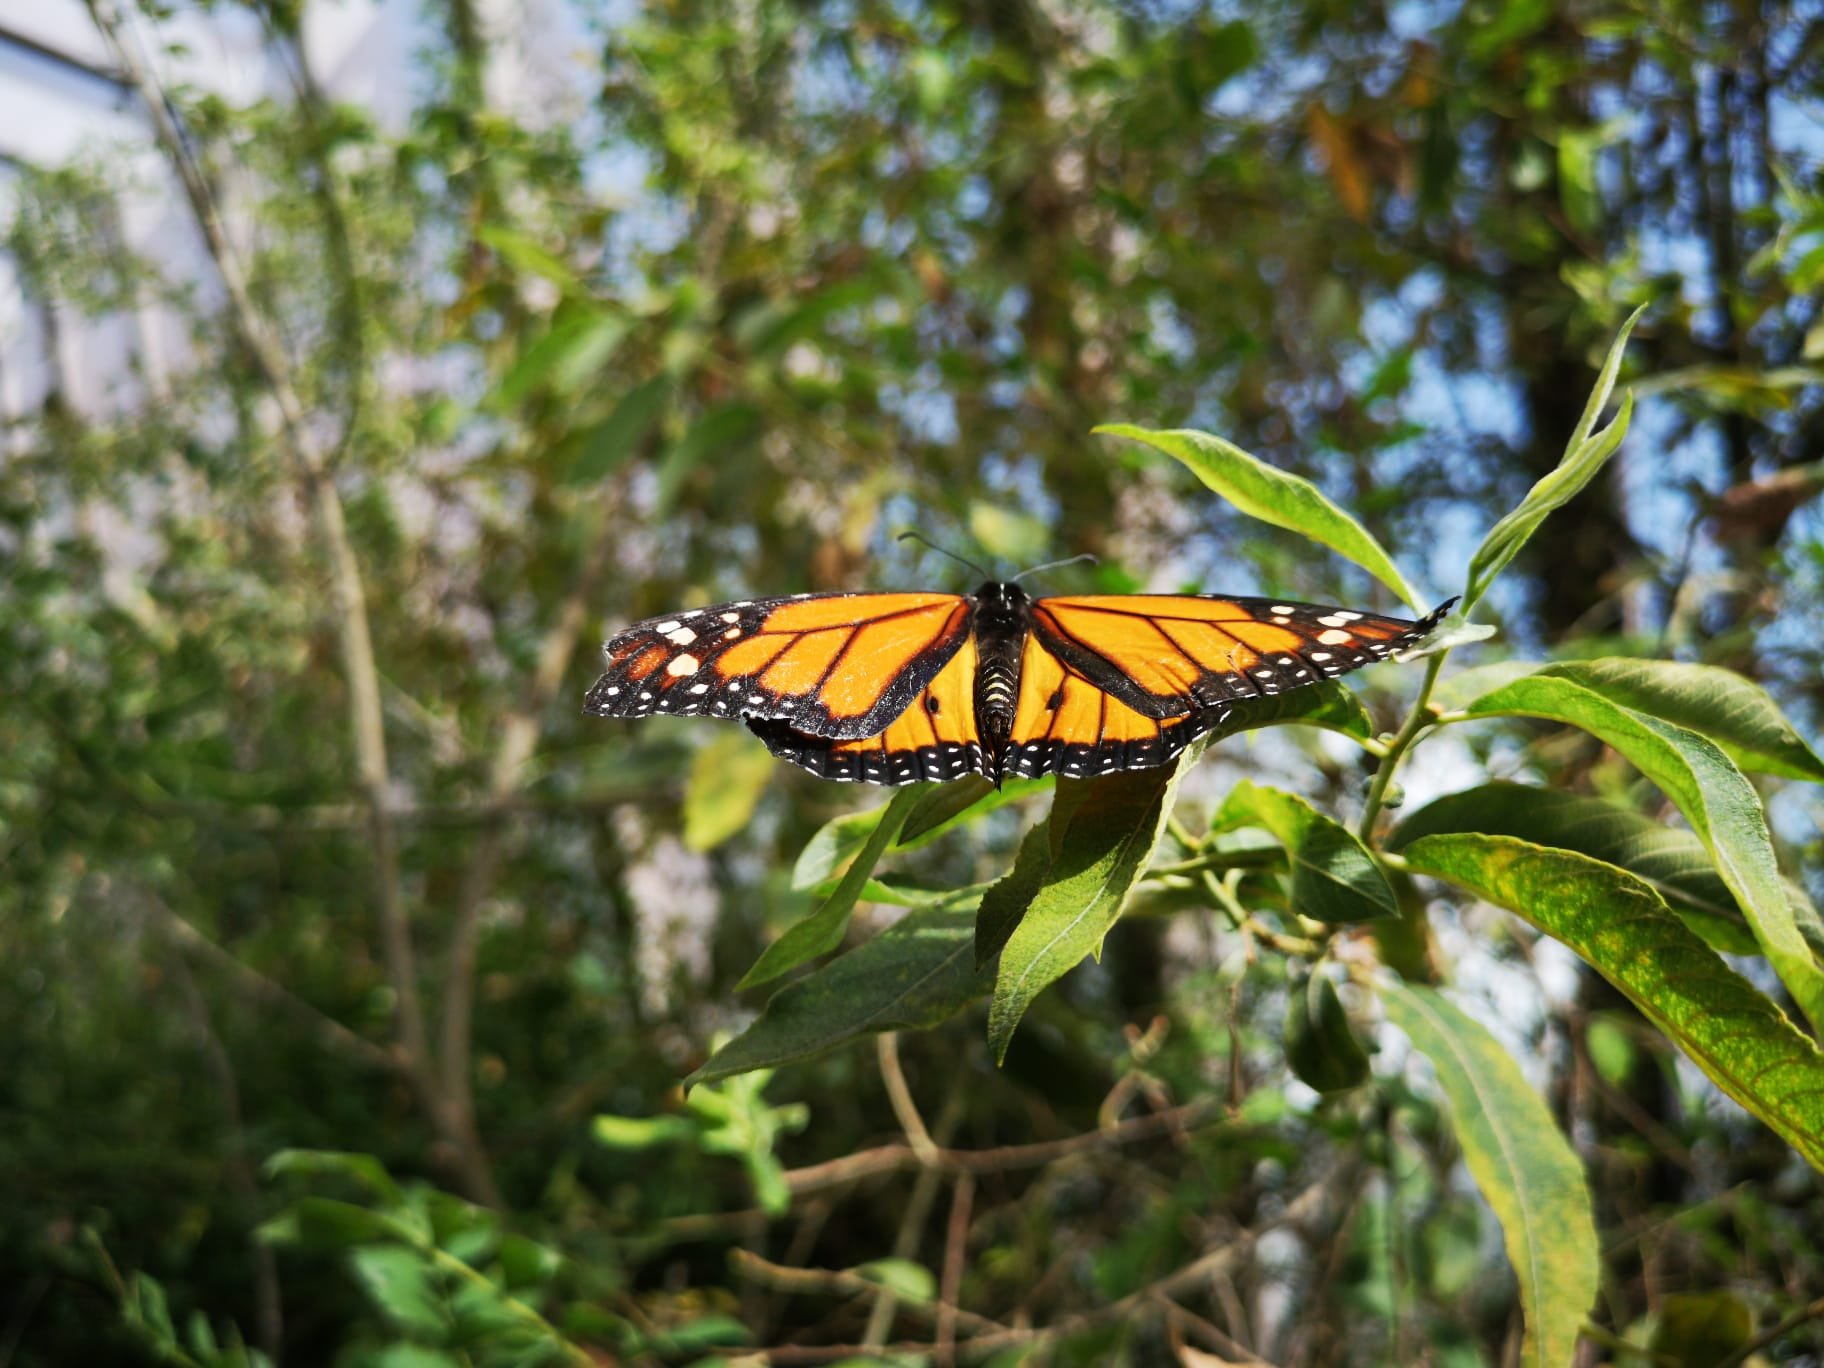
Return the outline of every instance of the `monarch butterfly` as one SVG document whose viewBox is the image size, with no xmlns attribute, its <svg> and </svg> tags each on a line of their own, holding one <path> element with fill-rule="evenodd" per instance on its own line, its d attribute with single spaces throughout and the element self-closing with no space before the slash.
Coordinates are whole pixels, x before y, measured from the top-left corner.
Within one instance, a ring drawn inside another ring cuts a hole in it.
<svg viewBox="0 0 1824 1368">
<path fill-rule="evenodd" d="M 1455 598 L 1416 622 L 1281 599 L 1196 595 L 1097 595 L 1032 598 L 1013 582 L 989 581 L 970 595 L 929 592 L 826 593 L 734 602 L 637 622 L 606 642 L 607 670 L 586 695 L 585 713 L 601 716 L 690 715 L 739 716 L 774 754 L 825 778 L 893 785 L 979 774 L 998 784 L 1006 776 L 1087 776 L 1164 764 L 1226 718 L 1236 703 L 1336 677 L 1418 643 L 1438 625 Z"/>
</svg>

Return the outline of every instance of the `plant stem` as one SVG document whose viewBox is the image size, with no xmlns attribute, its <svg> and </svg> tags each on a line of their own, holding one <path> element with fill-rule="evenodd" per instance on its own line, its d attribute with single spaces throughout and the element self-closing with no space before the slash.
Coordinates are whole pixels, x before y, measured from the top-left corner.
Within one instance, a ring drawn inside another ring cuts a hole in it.
<svg viewBox="0 0 1824 1368">
<path fill-rule="evenodd" d="M 1358 833 L 1365 844 L 1370 841 L 1388 789 L 1399 764 L 1420 736 L 1436 719 L 1429 711 L 1430 697 L 1448 652 L 1440 652 L 1428 658 L 1426 671 L 1417 697 L 1401 730 L 1390 745 L 1372 780 Z"/>
</svg>

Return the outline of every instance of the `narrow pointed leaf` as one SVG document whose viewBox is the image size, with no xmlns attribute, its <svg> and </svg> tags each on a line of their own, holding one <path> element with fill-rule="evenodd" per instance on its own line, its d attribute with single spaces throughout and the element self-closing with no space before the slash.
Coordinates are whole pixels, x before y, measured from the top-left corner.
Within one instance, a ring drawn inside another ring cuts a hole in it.
<svg viewBox="0 0 1824 1368">
<path fill-rule="evenodd" d="M 1372 737 L 1375 727 L 1358 693 L 1338 681 L 1325 681 L 1259 698 L 1253 698 L 1234 704 L 1224 722 L 1209 732 L 1209 745 L 1239 733 L 1274 725 L 1298 724 L 1322 727 L 1360 740 Z"/>
<path fill-rule="evenodd" d="M 1251 518 L 1299 533 L 1326 546 L 1365 569 L 1408 604 L 1422 609 L 1422 602 L 1382 546 L 1357 520 L 1340 508 L 1307 479 L 1277 469 L 1222 438 L 1195 430 L 1151 430 L 1127 424 L 1109 424 L 1092 429 L 1097 434 L 1128 438 L 1166 453 L 1187 466 L 1204 484 Z"/>
<path fill-rule="evenodd" d="M 1674 912 L 1715 950 L 1736 954 L 1759 954 L 1759 946 L 1732 894 L 1719 876 L 1701 840 L 1687 828 L 1669 826 L 1603 799 L 1558 792 L 1515 783 L 1496 782 L 1443 797 L 1405 819 L 1387 841 L 1387 848 L 1397 853 L 1424 836 L 1462 832 L 1510 836 L 1541 846 L 1571 851 L 1626 869 L 1654 889 Z"/>
<path fill-rule="evenodd" d="M 1625 871 L 1568 851 L 1547 849 L 1510 837 L 1462 833 L 1424 836 L 1408 845 L 1404 855 L 1412 870 L 1442 879 L 1514 912 L 1568 946 L 1623 992 L 1724 1091 L 1788 1142 L 1815 1167 L 1824 1172 L 1824 1053 L 1775 1006 L 1690 931 L 1649 885 Z"/>
<path fill-rule="evenodd" d="M 1290 871 L 1290 905 L 1296 913 L 1324 922 L 1348 923 L 1398 915 L 1396 895 L 1368 850 L 1354 834 L 1294 794 L 1242 780 L 1234 786 L 1212 824 L 1219 831 L 1258 826 L 1273 835 L 1287 851 Z"/>
<path fill-rule="evenodd" d="M 1527 1368 L 1562 1368 L 1573 1361 L 1582 1321 L 1596 1298 L 1600 1273 L 1599 1251 L 1587 1186 L 1580 1161 L 1513 1059 L 1485 1029 L 1434 990 L 1388 981 L 1380 985 L 1387 1016 L 1431 1062 L 1448 1104 L 1467 1167 L 1500 1222 L 1509 1259 L 1518 1280 L 1526 1329 L 1519 1361 Z"/>
<path fill-rule="evenodd" d="M 1504 567 L 1513 559 L 1545 519 L 1581 491 L 1618 449 L 1628 429 L 1632 411 L 1632 395 L 1624 396 L 1620 409 L 1608 427 L 1597 433 L 1594 427 L 1613 390 L 1628 339 L 1645 306 L 1629 317 L 1614 341 L 1560 464 L 1537 482 L 1516 508 L 1497 522 L 1471 558 L 1461 612 L 1469 613 Z"/>
<path fill-rule="evenodd" d="M 1759 795 L 1718 745 L 1695 732 L 1620 705 L 1570 679 L 1530 675 L 1478 699 L 1468 711 L 1475 716 L 1517 715 L 1545 718 L 1581 728 L 1616 749 L 1669 796 L 1702 841 L 1753 930 L 1763 952 L 1812 1023 L 1824 1022 L 1824 968 L 1800 931 L 1779 872 Z"/>
<path fill-rule="evenodd" d="M 933 1027 L 990 989 L 991 975 L 976 969 L 973 948 L 976 892 L 944 906 L 914 910 L 877 936 L 777 992 L 753 1024 L 718 1051 L 686 1081 L 691 1085 L 808 1058 L 872 1032 Z"/>
<path fill-rule="evenodd" d="M 1574 680 L 1623 705 L 1694 730 L 1714 741 L 1744 770 L 1824 783 L 1824 761 L 1805 743 L 1764 688 L 1737 673 L 1717 667 L 1658 660 L 1603 658 L 1546 665 L 1539 673 Z"/>
<path fill-rule="evenodd" d="M 998 1059 L 1003 1058 L 1015 1027 L 1036 995 L 1098 948 L 1119 913 L 1127 894 L 1152 857 L 1164 830 L 1180 777 L 1201 755 L 1202 742 L 1193 742 L 1174 765 L 1113 775 L 1094 780 L 1060 780 L 1050 825 L 1051 856 L 1042 883 L 1001 952 L 989 1017 L 989 1041 Z"/>
<path fill-rule="evenodd" d="M 921 800 L 929 785 L 917 784 L 901 789 L 885 808 L 865 842 L 834 891 L 817 909 L 789 928 L 765 950 L 737 987 L 744 989 L 764 983 L 836 947 L 841 942 L 854 907 L 882 854 L 892 843 L 911 810 Z"/>
</svg>

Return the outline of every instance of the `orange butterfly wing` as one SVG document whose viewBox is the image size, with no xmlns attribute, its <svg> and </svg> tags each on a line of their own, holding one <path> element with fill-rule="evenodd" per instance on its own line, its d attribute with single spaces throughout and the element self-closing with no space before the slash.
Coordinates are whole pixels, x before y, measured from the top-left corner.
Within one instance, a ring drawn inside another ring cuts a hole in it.
<svg viewBox="0 0 1824 1368">
<path fill-rule="evenodd" d="M 963 649 L 968 638 L 968 602 L 958 595 L 937 593 L 864 593 L 814 595 L 730 603 L 635 623 L 606 643 L 607 669 L 586 696 L 585 711 L 598 716 L 637 717 L 651 714 L 741 716 L 776 722 L 810 736 L 834 739 L 873 738 L 889 727 Z"/>
<path fill-rule="evenodd" d="M 984 770 L 984 753 L 974 715 L 973 701 L 978 658 L 975 641 L 971 636 L 903 712 L 877 735 L 840 740 L 807 734 L 784 722 L 753 718 L 746 723 L 773 753 L 826 779 L 893 785 L 948 780 Z"/>
<path fill-rule="evenodd" d="M 1069 670 L 1146 717 L 1167 720 L 1333 678 L 1415 644 L 1441 621 L 1454 599 L 1416 623 L 1349 610 L 1278 599 L 1182 595 L 1060 596 L 1037 600 L 1032 608 L 1033 635 Z"/>
</svg>

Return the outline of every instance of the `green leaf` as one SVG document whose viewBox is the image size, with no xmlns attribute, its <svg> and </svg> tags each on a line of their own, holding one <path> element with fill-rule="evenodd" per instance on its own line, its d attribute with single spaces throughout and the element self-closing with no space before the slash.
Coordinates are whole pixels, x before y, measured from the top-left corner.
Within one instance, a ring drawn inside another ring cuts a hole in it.
<svg viewBox="0 0 1824 1368">
<path fill-rule="evenodd" d="M 1211 823 L 1217 831 L 1257 826 L 1271 833 L 1287 851 L 1290 868 L 1290 905 L 1296 913 L 1324 922 L 1348 923 L 1398 915 L 1398 904 L 1394 892 L 1368 850 L 1354 834 L 1295 795 L 1274 788 L 1258 786 L 1245 779 L 1238 782 Z"/>
<path fill-rule="evenodd" d="M 1632 395 L 1624 396 L 1619 412 L 1606 429 L 1594 433 L 1594 427 L 1614 387 L 1628 338 L 1646 306 L 1642 305 L 1623 325 L 1608 353 L 1593 390 L 1560 464 L 1536 483 L 1517 507 L 1495 524 L 1472 557 L 1460 612 L 1467 614 L 1485 594 L 1489 586 L 1550 514 L 1566 504 L 1587 485 L 1619 446 L 1628 429 L 1632 408 Z"/>
<path fill-rule="evenodd" d="M 263 1171 L 268 1179 L 293 1178 L 319 1179 L 334 1178 L 352 1181 L 385 1204 L 396 1206 L 404 1201 L 403 1192 L 378 1158 L 367 1153 L 302 1149 L 284 1149 L 274 1153 L 264 1162 Z"/>
<path fill-rule="evenodd" d="M 543 277 L 567 291 L 581 290 L 581 283 L 566 263 L 527 235 L 502 225 L 490 224 L 479 227 L 476 237 L 519 270 Z"/>
<path fill-rule="evenodd" d="M 885 807 L 865 843 L 835 889 L 819 907 L 791 927 L 769 946 L 736 987 L 743 990 L 766 982 L 836 947 L 840 943 L 855 905 L 876 864 L 893 841 L 913 807 L 920 801 L 929 785 L 917 784 L 902 788 Z"/>
<path fill-rule="evenodd" d="M 1004 779 L 999 786 L 979 775 L 970 775 L 934 787 L 908 817 L 897 842 L 899 849 L 918 849 L 958 826 L 1050 787 L 1051 779 Z"/>
<path fill-rule="evenodd" d="M 630 322 L 619 315 L 598 312 L 592 307 L 575 307 L 560 313 L 545 333 L 525 349 L 487 397 L 486 406 L 496 412 L 513 409 L 533 391 L 547 385 L 561 393 L 569 393 L 603 365 L 630 328 Z"/>
<path fill-rule="evenodd" d="M 974 958 L 978 968 L 984 967 L 1003 949 L 1041 889 L 1050 870 L 1054 853 L 1051 832 L 1067 824 L 1067 814 L 1059 813 L 1055 798 L 1051 816 L 1032 827 L 1022 841 L 1012 868 L 984 892 L 975 921 Z M 1073 805 L 1081 801 L 1081 793 L 1074 782 L 1060 785 L 1059 799 L 1067 796 Z"/>
<path fill-rule="evenodd" d="M 1755 1336 L 1754 1312 L 1739 1295 L 1726 1291 L 1666 1294 L 1661 1300 L 1655 1317 L 1656 1324 L 1647 1348 L 1658 1357 L 1654 1362 L 1678 1368 L 1713 1368 L 1740 1352 Z"/>
<path fill-rule="evenodd" d="M 1274 725 L 1297 724 L 1317 726 L 1362 740 L 1375 734 L 1373 722 L 1359 696 L 1351 689 L 1337 681 L 1323 682 L 1236 703 L 1223 723 L 1209 733 L 1208 744 L 1213 744 L 1239 733 Z"/>
<path fill-rule="evenodd" d="M 1428 835 L 1459 832 L 1512 836 L 1537 845 L 1568 850 L 1626 869 L 1654 889 L 1688 926 L 1719 952 L 1758 955 L 1759 946 L 1734 898 L 1718 874 L 1701 840 L 1686 828 L 1669 826 L 1601 799 L 1499 781 L 1444 797 L 1406 818 L 1388 840 L 1388 849 L 1395 852 Z"/>
<path fill-rule="evenodd" d="M 1157 431 L 1126 424 L 1107 424 L 1092 429 L 1096 434 L 1123 437 L 1155 448 L 1182 462 L 1208 487 L 1244 513 L 1268 524 L 1297 532 L 1328 547 L 1363 568 L 1416 609 L 1424 606 L 1385 550 L 1359 522 L 1336 505 L 1308 480 L 1273 467 L 1218 436 L 1190 430 Z"/>
<path fill-rule="evenodd" d="M 673 508 L 679 492 L 690 475 L 707 460 L 713 459 L 727 463 L 740 455 L 761 426 L 761 412 L 749 403 L 729 403 L 713 409 L 689 428 L 668 450 L 659 463 L 655 516 L 662 516 Z"/>
<path fill-rule="evenodd" d="M 605 1113 L 597 1115 L 592 1122 L 592 1135 L 596 1142 L 608 1148 L 635 1152 L 662 1145 L 691 1140 L 698 1134 L 697 1127 L 687 1118 L 675 1114 L 652 1117 L 631 1117 Z"/>
<path fill-rule="evenodd" d="M 434 1340 L 442 1339 L 449 1327 L 449 1318 L 438 1287 L 433 1266 L 419 1251 L 397 1245 L 378 1245 L 355 1249 L 349 1256 L 351 1268 L 372 1301 L 390 1321 L 405 1332 Z"/>
<path fill-rule="evenodd" d="M 1718 667 L 1665 661 L 1611 657 L 1551 664 L 1538 670 L 1541 675 L 1571 679 L 1620 704 L 1694 730 L 1714 741 L 1744 770 L 1824 783 L 1824 761 L 1806 744 L 1763 687 L 1732 671 Z"/>
<path fill-rule="evenodd" d="M 1745 914 L 1760 945 L 1784 983 L 1814 1024 L 1824 1021 L 1824 970 L 1799 930 L 1781 879 L 1758 794 L 1719 746 L 1693 731 L 1624 707 L 1569 679 L 1534 675 L 1520 679 L 1477 700 L 1468 711 L 1475 716 L 1519 715 L 1546 718 L 1584 729 L 1616 749 L 1672 799 L 1707 848 L 1721 876 Z"/>
<path fill-rule="evenodd" d="M 1288 1010 L 1285 1032 L 1285 1049 L 1288 1063 L 1296 1077 L 1321 1094 L 1348 1090 L 1365 1081 L 1369 1073 L 1369 1057 L 1352 1030 L 1335 987 L 1323 973 L 1313 971 L 1302 985 L 1288 985 Z"/>
<path fill-rule="evenodd" d="M 1694 935 L 1648 884 L 1623 870 L 1568 851 L 1546 849 L 1511 837 L 1440 833 L 1411 842 L 1404 853 L 1410 869 L 1454 883 L 1486 901 L 1507 908 L 1571 948 L 1626 995 L 1723 1090 L 1824 1172 L 1824 1053 L 1777 1008 Z"/>
<path fill-rule="evenodd" d="M 775 993 L 753 1025 L 720 1049 L 685 1082 L 687 1087 L 811 1057 L 868 1034 L 886 1030 L 923 1029 L 936 1025 L 990 989 L 990 977 L 976 969 L 973 957 L 974 902 L 979 890 L 946 907 L 914 910 L 877 936 Z"/>
<path fill-rule="evenodd" d="M 295 1200 L 282 1212 L 259 1228 L 259 1237 L 267 1243 L 315 1251 L 339 1251 L 353 1246 L 394 1239 L 416 1240 L 417 1234 L 388 1215 L 355 1204 L 319 1196 L 304 1196 Z"/>
<path fill-rule="evenodd" d="M 1567 219 L 1576 231 L 1591 238 L 1600 231 L 1603 207 L 1597 184 L 1597 155 L 1605 141 L 1603 129 L 1587 129 L 1561 132 L 1558 146 L 1558 159 L 1560 200 Z"/>
<path fill-rule="evenodd" d="M 1193 742 L 1174 765 L 1086 780 L 1059 779 L 1050 825 L 1052 853 L 1043 881 L 1002 951 L 989 1016 L 989 1040 L 998 1060 L 1004 1058 L 1014 1028 L 1036 995 L 1094 951 L 1118 916 L 1128 891 L 1149 862 L 1165 828 L 1180 777 L 1200 757 L 1204 742 Z"/>
<path fill-rule="evenodd" d="M 178 1348 L 175 1327 L 171 1317 L 165 1291 L 158 1282 L 143 1272 L 137 1272 L 132 1275 L 129 1294 L 136 1321 L 167 1355 Z"/>
<path fill-rule="evenodd" d="M 509 1290 L 539 1287 L 549 1281 L 563 1265 L 563 1258 L 555 1249 L 518 1234 L 507 1234 L 501 1239 L 499 1255 L 502 1282 Z"/>
<path fill-rule="evenodd" d="M 1453 712 L 1467 708 L 1479 698 L 1517 680 L 1539 673 L 1549 662 L 1533 660 L 1504 660 L 1455 671 L 1443 676 L 1435 686 L 1432 695 L 1432 703 L 1440 712 Z"/>
<path fill-rule="evenodd" d="M 856 1268 L 855 1272 L 869 1280 L 880 1284 L 902 1300 L 913 1302 L 930 1302 L 936 1295 L 936 1279 L 929 1269 L 909 1259 L 890 1258 L 871 1261 Z"/>
<path fill-rule="evenodd" d="M 778 769 L 763 744 L 743 731 L 724 732 L 694 753 L 683 800 L 683 843 L 691 850 L 707 852 L 746 828 L 759 801 Z"/>
<path fill-rule="evenodd" d="M 790 882 L 794 890 L 814 888 L 828 881 L 863 848 L 887 811 L 887 803 L 877 807 L 842 814 L 828 821 L 814 834 L 801 851 L 794 865 Z M 934 786 L 940 791 L 953 785 Z"/>
<path fill-rule="evenodd" d="M 606 419 L 583 435 L 581 448 L 561 478 L 563 483 L 574 486 L 595 483 L 611 473 L 626 461 L 657 419 L 669 395 L 669 380 L 662 376 L 646 381 L 626 393 Z"/>
<path fill-rule="evenodd" d="M 1597 1293 L 1601 1265 L 1591 1205 L 1581 1163 L 1513 1059 L 1481 1025 L 1433 990 L 1388 980 L 1379 985 L 1388 1017 L 1431 1062 L 1450 1109 L 1468 1170 L 1499 1219 L 1509 1259 L 1518 1279 L 1526 1331 L 1519 1361 L 1528 1368 L 1563 1368 L 1573 1360 L 1582 1322 Z"/>
<path fill-rule="evenodd" d="M 377 1368 L 464 1368 L 466 1361 L 444 1351 L 406 1342 L 396 1342 L 379 1349 L 369 1361 Z"/>
</svg>

